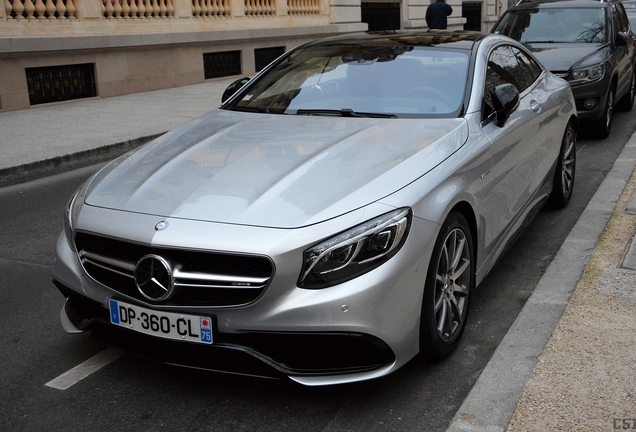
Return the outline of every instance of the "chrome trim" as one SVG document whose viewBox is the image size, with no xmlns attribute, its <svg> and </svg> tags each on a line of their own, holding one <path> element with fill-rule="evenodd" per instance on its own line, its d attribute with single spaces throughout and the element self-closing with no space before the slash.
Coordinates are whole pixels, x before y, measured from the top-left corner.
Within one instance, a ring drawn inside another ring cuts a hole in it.
<svg viewBox="0 0 636 432">
<path fill-rule="evenodd" d="M 124 270 L 128 270 L 133 274 L 135 269 L 136 264 L 113 258 L 82 250 L 79 254 L 81 258 L 85 257 L 89 258 L 89 261 L 96 260 L 101 262 L 107 264 L 124 269 Z"/>
<path fill-rule="evenodd" d="M 89 259 L 84 259 L 81 261 L 83 265 L 86 261 L 87 262 L 95 266 L 103 269 L 129 278 L 134 279 L 134 275 L 133 275 L 116 270 L 114 268 L 101 264 L 97 261 L 96 261 Z"/>
<path fill-rule="evenodd" d="M 181 271 L 177 268 L 172 271 L 175 287 L 184 288 L 237 289 L 263 289 L 269 282 L 272 277 L 254 277 L 199 273 Z M 81 250 L 78 255 L 82 264 L 88 263 L 107 271 L 133 279 L 135 270 L 137 264 L 127 262 L 119 259 Z"/>
<path fill-rule="evenodd" d="M 202 284 L 204 285 L 181 283 L 179 282 L 176 284 L 181 285 L 203 287 L 232 288 L 259 288 L 266 285 L 270 278 L 268 277 L 260 277 L 230 276 L 226 275 L 183 272 L 175 268 L 174 273 L 175 279 L 184 280 L 203 281 L 207 281 L 211 283 L 218 282 L 223 282 L 224 284 L 220 285 Z"/>
</svg>

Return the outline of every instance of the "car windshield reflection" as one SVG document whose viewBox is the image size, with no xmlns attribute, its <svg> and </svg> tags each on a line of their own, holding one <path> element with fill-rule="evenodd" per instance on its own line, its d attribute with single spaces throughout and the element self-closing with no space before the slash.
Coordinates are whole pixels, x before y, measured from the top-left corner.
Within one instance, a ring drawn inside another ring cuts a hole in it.
<svg viewBox="0 0 636 432">
<path fill-rule="evenodd" d="M 605 9 L 581 8 L 548 8 L 544 9 L 510 11 L 497 26 L 493 33 L 500 34 L 505 34 L 523 43 L 604 43 L 607 37 L 605 25 Z"/>
<path fill-rule="evenodd" d="M 296 52 L 279 63 L 231 104 L 228 108 L 233 110 L 279 114 L 318 115 L 331 115 L 351 117 L 351 113 L 357 113 L 356 117 L 457 116 L 461 109 L 467 80 L 468 56 L 465 52 L 427 47 L 399 46 L 370 46 L 366 47 L 334 46 L 330 47 L 311 47 Z"/>
</svg>

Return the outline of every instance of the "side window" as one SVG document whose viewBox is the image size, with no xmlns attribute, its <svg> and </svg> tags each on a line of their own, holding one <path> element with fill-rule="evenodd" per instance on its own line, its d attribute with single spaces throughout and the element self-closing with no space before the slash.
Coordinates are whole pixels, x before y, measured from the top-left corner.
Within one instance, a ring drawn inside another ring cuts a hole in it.
<svg viewBox="0 0 636 432">
<path fill-rule="evenodd" d="M 525 53 L 515 47 L 511 47 L 520 65 L 520 72 L 523 76 L 525 83 L 526 88 L 530 87 L 535 82 L 542 72 L 541 67 L 530 57 Z"/>
<path fill-rule="evenodd" d="M 620 31 L 626 34 L 629 30 L 629 21 L 627 17 L 627 15 L 622 4 L 616 4 L 618 5 L 613 6 L 617 8 L 617 12 L 620 23 Z"/>
<path fill-rule="evenodd" d="M 612 23 L 614 39 L 615 41 L 618 34 L 621 30 L 621 23 L 619 18 L 619 14 L 616 5 L 612 5 Z"/>
<path fill-rule="evenodd" d="M 516 54 L 511 46 L 501 46 L 493 50 L 487 62 L 486 80 L 483 98 L 483 120 L 487 119 L 494 111 L 494 106 L 492 100 L 492 92 L 495 87 L 501 84 L 508 83 L 515 85 L 520 93 L 524 91 L 534 80 L 528 84 L 524 72 L 524 70 L 518 60 Z"/>
</svg>

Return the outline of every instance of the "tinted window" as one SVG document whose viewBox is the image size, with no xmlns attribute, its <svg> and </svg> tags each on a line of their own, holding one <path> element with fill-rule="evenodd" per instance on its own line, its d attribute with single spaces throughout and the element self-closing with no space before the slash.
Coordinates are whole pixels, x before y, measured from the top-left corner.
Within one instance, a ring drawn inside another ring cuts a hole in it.
<svg viewBox="0 0 636 432">
<path fill-rule="evenodd" d="M 621 31 L 626 34 L 629 30 L 630 25 L 629 24 L 629 20 L 627 17 L 627 13 L 625 12 L 625 8 L 623 8 L 623 5 L 616 5 L 618 16 L 621 22 Z"/>
<path fill-rule="evenodd" d="M 491 52 L 487 65 L 486 82 L 483 99 L 484 103 L 484 119 L 488 117 L 494 110 L 494 106 L 492 100 L 492 92 L 497 85 L 508 83 L 515 85 L 520 93 L 527 89 L 536 79 L 540 73 L 540 69 L 532 60 L 519 50 L 510 46 L 500 46 Z"/>
<path fill-rule="evenodd" d="M 613 8 L 616 11 L 612 13 L 614 14 L 616 20 L 614 24 L 618 31 L 625 33 L 629 31 L 629 22 L 626 16 L 626 14 L 622 6 L 623 5 L 614 5 Z"/>
<path fill-rule="evenodd" d="M 530 57 L 520 50 L 514 47 L 512 47 L 513 52 L 515 55 L 519 64 L 519 73 L 523 78 L 525 82 L 525 88 L 530 87 L 534 83 L 541 73 L 542 71 L 539 65 Z"/>
</svg>

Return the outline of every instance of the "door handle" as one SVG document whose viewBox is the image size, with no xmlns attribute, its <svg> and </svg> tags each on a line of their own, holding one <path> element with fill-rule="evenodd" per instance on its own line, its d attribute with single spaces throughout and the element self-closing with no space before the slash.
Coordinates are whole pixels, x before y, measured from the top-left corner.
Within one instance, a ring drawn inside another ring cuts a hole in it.
<svg viewBox="0 0 636 432">
<path fill-rule="evenodd" d="M 541 108 L 541 104 L 538 102 L 533 100 L 533 101 L 530 102 L 530 106 L 533 112 L 537 113 L 539 112 Z"/>
</svg>

